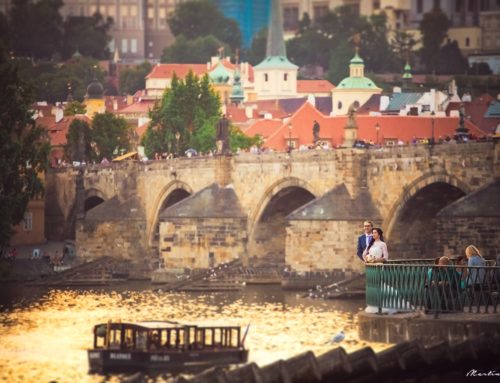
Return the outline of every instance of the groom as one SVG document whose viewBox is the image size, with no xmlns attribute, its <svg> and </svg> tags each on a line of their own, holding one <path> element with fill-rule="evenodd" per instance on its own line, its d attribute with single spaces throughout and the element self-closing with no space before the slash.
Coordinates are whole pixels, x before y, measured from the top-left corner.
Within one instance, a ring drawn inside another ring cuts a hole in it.
<svg viewBox="0 0 500 383">
<path fill-rule="evenodd" d="M 365 221 L 363 224 L 364 233 L 360 236 L 358 237 L 357 254 L 357 255 L 360 259 L 360 260 L 364 262 L 363 255 L 364 250 L 367 248 L 372 238 L 373 224 L 371 221 Z"/>
</svg>

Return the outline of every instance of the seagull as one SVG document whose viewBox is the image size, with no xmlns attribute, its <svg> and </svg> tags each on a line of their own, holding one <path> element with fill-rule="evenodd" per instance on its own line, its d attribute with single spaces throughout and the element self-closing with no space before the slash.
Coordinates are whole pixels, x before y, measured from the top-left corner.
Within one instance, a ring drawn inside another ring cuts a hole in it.
<svg viewBox="0 0 500 383">
<path fill-rule="evenodd" d="M 342 342 L 345 338 L 345 334 L 343 330 L 337 334 L 332 337 L 329 342 L 331 344 L 338 343 Z"/>
</svg>

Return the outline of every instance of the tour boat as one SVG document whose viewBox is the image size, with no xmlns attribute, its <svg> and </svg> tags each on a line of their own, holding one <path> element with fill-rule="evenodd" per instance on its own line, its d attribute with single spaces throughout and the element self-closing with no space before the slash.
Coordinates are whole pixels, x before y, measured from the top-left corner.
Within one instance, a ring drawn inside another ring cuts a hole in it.
<svg viewBox="0 0 500 383">
<path fill-rule="evenodd" d="M 200 371 L 216 365 L 228 365 L 246 363 L 249 351 L 244 348 L 244 341 L 249 327 L 241 339 L 241 326 L 207 326 L 185 325 L 167 321 L 159 321 L 132 323 L 110 322 L 94 326 L 94 339 L 93 348 L 88 350 L 89 373 L 128 372 L 136 371 L 153 372 L 163 371 L 173 373 L 195 371 Z"/>
</svg>

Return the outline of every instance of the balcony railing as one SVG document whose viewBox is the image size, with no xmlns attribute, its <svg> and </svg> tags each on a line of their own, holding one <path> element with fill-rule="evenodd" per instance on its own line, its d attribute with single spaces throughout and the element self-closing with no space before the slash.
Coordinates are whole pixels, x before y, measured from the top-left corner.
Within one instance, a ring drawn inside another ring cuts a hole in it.
<svg viewBox="0 0 500 383">
<path fill-rule="evenodd" d="M 499 302 L 500 282 L 500 267 L 496 266 L 472 267 L 453 265 L 439 266 L 432 264 L 432 260 L 427 260 L 427 264 L 413 262 L 409 264 L 405 261 L 380 264 L 366 264 L 366 305 L 377 307 L 379 314 L 385 311 L 392 312 L 409 312 L 421 310 L 427 313 L 432 313 L 436 317 L 441 313 L 465 312 L 474 313 L 497 313 L 497 307 Z"/>
</svg>

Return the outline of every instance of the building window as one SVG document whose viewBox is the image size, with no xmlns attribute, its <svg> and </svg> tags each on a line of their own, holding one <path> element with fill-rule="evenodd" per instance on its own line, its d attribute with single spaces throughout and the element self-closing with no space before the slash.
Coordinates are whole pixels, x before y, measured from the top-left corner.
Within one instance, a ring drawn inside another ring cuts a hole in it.
<svg viewBox="0 0 500 383">
<path fill-rule="evenodd" d="M 283 26 L 285 31 L 293 31 L 298 29 L 299 22 L 299 18 L 298 7 L 284 7 L 283 10 Z"/>
<path fill-rule="evenodd" d="M 266 72 L 264 75 L 264 81 L 267 82 L 268 82 L 268 75 Z"/>
<path fill-rule="evenodd" d="M 288 79 L 288 75 L 286 72 L 284 75 L 284 81 L 287 81 Z"/>
<path fill-rule="evenodd" d="M 468 47 L 470 46 L 470 39 L 471 38 L 467 37 L 465 39 L 465 46 Z"/>
<path fill-rule="evenodd" d="M 417 0 L 417 13 L 421 14 L 423 11 L 423 0 Z"/>
<path fill-rule="evenodd" d="M 115 40 L 112 38 L 109 42 L 108 47 L 110 52 L 114 52 L 115 50 Z"/>
<path fill-rule="evenodd" d="M 342 109 L 342 103 L 340 100 L 337 105 L 337 106 L 339 110 Z"/>
<path fill-rule="evenodd" d="M 375 10 L 379 10 L 380 8 L 380 0 L 373 0 L 373 9 Z"/>
<path fill-rule="evenodd" d="M 469 0 L 468 5 L 468 10 L 469 12 L 473 12 L 474 10 L 474 3 L 478 0 Z"/>
<path fill-rule="evenodd" d="M 130 49 L 131 53 L 137 53 L 137 40 L 138 39 L 135 38 L 131 39 L 131 45 Z"/>
<path fill-rule="evenodd" d="M 23 227 L 24 231 L 32 231 L 33 225 L 33 217 L 32 212 L 25 212 L 24 215 L 23 223 Z"/>
<path fill-rule="evenodd" d="M 433 8 L 436 9 L 440 9 L 441 7 L 440 0 L 434 0 L 433 3 Z"/>
<path fill-rule="evenodd" d="M 488 11 L 489 9 L 489 0 L 481 0 L 480 5 L 480 10 L 483 11 Z"/>
<path fill-rule="evenodd" d="M 313 11 L 313 15 L 314 21 L 316 21 L 320 19 L 326 15 L 328 13 L 329 9 L 327 5 L 322 5 L 320 6 L 314 6 Z"/>
<path fill-rule="evenodd" d="M 463 4 L 463 0 L 455 0 L 455 11 L 456 13 L 460 13 L 462 10 Z"/>
<path fill-rule="evenodd" d="M 128 53 L 128 40 L 126 39 L 122 39 L 121 42 L 121 52 L 124 53 Z"/>
</svg>

